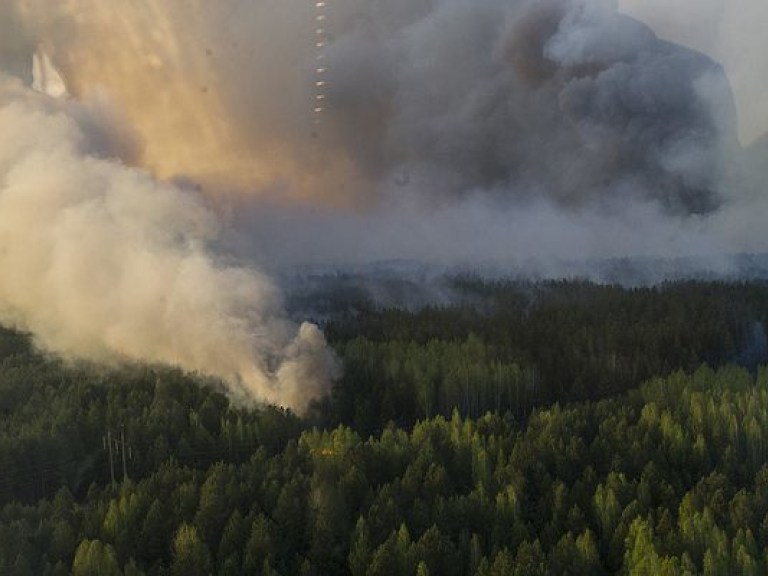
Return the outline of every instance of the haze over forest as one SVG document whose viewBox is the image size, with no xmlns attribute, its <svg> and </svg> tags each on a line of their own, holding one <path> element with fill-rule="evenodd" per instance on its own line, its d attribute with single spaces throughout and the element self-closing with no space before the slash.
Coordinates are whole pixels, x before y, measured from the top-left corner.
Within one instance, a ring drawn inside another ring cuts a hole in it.
<svg viewBox="0 0 768 576">
<path fill-rule="evenodd" d="M 64 355 L 106 361 L 167 362 L 229 381 L 233 398 L 260 398 L 301 409 L 326 390 L 338 369 L 314 325 L 287 322 L 274 274 L 296 265 L 323 264 L 334 266 L 400 259 L 469 267 L 480 261 L 514 267 L 531 261 L 555 268 L 560 260 L 634 256 L 705 256 L 721 267 L 735 253 L 766 251 L 762 182 L 764 147 L 759 133 L 764 65 L 759 64 L 761 30 L 742 24 L 758 5 L 690 7 L 690 22 L 664 20 L 665 10 L 601 0 L 366 2 L 191 2 L 150 0 L 108 6 L 94 0 L 6 0 L 0 8 L 0 122 L 5 136 L 0 151 L 0 263 L 5 271 L 0 293 L 0 320 L 33 333 L 38 346 Z M 657 36 L 648 25 L 623 13 L 634 12 L 664 34 L 721 57 L 728 68 L 705 54 Z"/>
<path fill-rule="evenodd" d="M 0 0 L 0 574 L 15 576 L 381 575 L 768 574 L 768 129 L 768 7 L 756 0 Z"/>
</svg>

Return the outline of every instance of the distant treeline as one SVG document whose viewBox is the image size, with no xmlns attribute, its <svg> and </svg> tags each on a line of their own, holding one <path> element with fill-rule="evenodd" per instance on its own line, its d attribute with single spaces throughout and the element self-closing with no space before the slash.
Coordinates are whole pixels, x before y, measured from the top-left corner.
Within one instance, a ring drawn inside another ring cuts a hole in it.
<svg viewBox="0 0 768 576">
<path fill-rule="evenodd" d="M 460 295 L 455 305 L 412 310 L 357 306 L 350 312 L 339 308 L 324 330 L 344 362 L 345 373 L 333 398 L 336 421 L 364 425 L 391 421 L 404 422 L 439 414 L 448 416 L 455 407 L 465 416 L 477 416 L 489 410 L 524 414 L 533 406 L 560 401 L 598 399 L 636 387 L 652 376 L 668 374 L 677 369 L 692 370 L 704 362 L 714 367 L 732 363 L 752 369 L 768 360 L 768 284 L 695 282 L 665 284 L 655 287 L 633 289 L 582 282 L 488 282 L 468 277 L 452 279 L 451 291 Z"/>
</svg>

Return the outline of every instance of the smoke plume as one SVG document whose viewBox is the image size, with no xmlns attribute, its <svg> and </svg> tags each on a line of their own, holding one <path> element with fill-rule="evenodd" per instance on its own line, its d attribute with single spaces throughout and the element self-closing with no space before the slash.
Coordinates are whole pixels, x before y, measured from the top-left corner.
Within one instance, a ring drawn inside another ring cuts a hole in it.
<svg viewBox="0 0 768 576">
<path fill-rule="evenodd" d="M 382 184 L 395 182 L 419 194 L 432 193 L 452 197 L 482 190 L 513 201 L 544 198 L 567 208 L 606 202 L 652 201 L 671 214 L 711 213 L 721 205 L 722 150 L 735 144 L 735 116 L 728 83 L 719 65 L 702 54 L 659 40 L 649 28 L 622 14 L 607 0 L 443 0 L 367 2 L 360 0 L 329 0 L 320 14 L 312 2 L 146 0 L 105 4 L 96 0 L 25 1 L 19 10 L 27 28 L 62 72 L 70 92 L 79 99 L 108 98 L 142 140 L 138 162 L 162 179 L 185 178 L 210 189 L 229 189 L 285 198 L 310 198 L 321 204 L 369 205 L 382 197 Z M 322 97 L 322 114 L 315 114 L 316 96 Z"/>
<path fill-rule="evenodd" d="M 328 206 L 284 205 L 278 200 L 243 203 L 236 213 L 247 238 L 239 244 L 245 252 L 255 243 L 271 262 L 363 262 L 373 259 L 412 258 L 471 264 L 477 260 L 524 261 L 598 257 L 714 255 L 768 249 L 763 223 L 766 144 L 741 149 L 736 125 L 745 110 L 740 96 L 738 112 L 727 77 L 733 74 L 704 54 L 659 38 L 648 26 L 617 11 L 615 3 L 599 0 L 446 0 L 370 3 L 336 0 L 325 24 L 334 34 L 327 50 L 327 104 L 316 133 L 320 160 L 342 156 L 350 161 L 357 176 L 345 189 L 353 196 L 363 196 L 375 208 L 349 213 Z M 762 58 L 763 51 L 751 50 L 742 59 Z M 750 34 L 742 43 L 757 43 L 762 34 Z M 683 29 L 692 22 L 681 18 L 676 25 Z M 664 22 L 664 8 L 652 13 Z M 322 181 L 313 189 L 322 198 Z M 372 185 L 358 187 L 360 177 Z M 737 35 L 726 21 L 730 37 Z"/>
<path fill-rule="evenodd" d="M 619 12 L 611 0 L 220 0 L 60 0 L 5 0 L 0 6 L 0 123 L 4 136 L 0 149 L 0 319 L 32 330 L 42 345 L 63 353 L 92 358 L 169 362 L 225 378 L 238 396 L 254 396 L 300 408 L 324 389 L 332 370 L 320 332 L 308 324 L 297 330 L 284 320 L 279 293 L 263 272 L 232 264 L 234 256 L 260 262 L 260 270 L 303 262 L 357 262 L 393 258 L 418 258 L 450 262 L 722 253 L 767 249 L 763 220 L 763 150 L 758 143 L 745 152 L 739 142 L 739 118 L 746 106 L 738 81 L 735 101 L 728 81 L 740 68 L 726 58 L 726 71 L 708 55 L 659 38 L 650 27 Z M 646 20 L 660 31 L 661 7 Z"/>
<path fill-rule="evenodd" d="M 297 328 L 284 319 L 280 296 L 270 280 L 258 271 L 230 264 L 211 250 L 219 232 L 218 219 L 195 192 L 157 180 L 142 170 L 125 165 L 139 157 L 140 141 L 107 99 L 59 100 L 29 90 L 31 54 L 23 52 L 24 38 L 3 53 L 4 69 L 19 75 L 0 74 L 0 262 L 0 321 L 32 332 L 39 346 L 66 356 L 109 362 L 140 361 L 169 364 L 224 379 L 233 398 L 247 402 L 266 401 L 303 411 L 311 401 L 327 391 L 335 366 L 317 327 L 306 323 Z M 47 66 L 41 59 L 35 67 Z"/>
</svg>

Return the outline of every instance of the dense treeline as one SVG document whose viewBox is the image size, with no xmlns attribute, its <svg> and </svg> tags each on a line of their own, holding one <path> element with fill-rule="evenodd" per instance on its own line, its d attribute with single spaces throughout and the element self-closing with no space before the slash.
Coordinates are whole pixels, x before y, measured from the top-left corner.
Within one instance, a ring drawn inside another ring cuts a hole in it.
<svg viewBox="0 0 768 576">
<path fill-rule="evenodd" d="M 326 324 L 326 332 L 344 361 L 345 375 L 335 396 L 337 421 L 367 425 L 429 417 L 437 413 L 448 417 L 455 406 L 466 416 L 475 416 L 489 410 L 510 410 L 519 414 L 534 406 L 559 401 L 598 399 L 636 387 L 649 378 L 681 369 L 691 371 L 704 362 L 715 367 L 731 362 L 751 368 L 768 360 L 768 340 L 764 329 L 768 322 L 768 286 L 762 283 L 733 284 L 708 282 L 689 282 L 634 289 L 581 282 L 550 282 L 538 284 L 514 282 L 484 282 L 469 278 L 454 279 L 452 289 L 456 296 L 456 305 L 410 310 L 358 305 L 353 313 L 338 313 Z"/>
<path fill-rule="evenodd" d="M 0 328 L 0 504 L 15 499 L 26 502 L 53 495 L 62 483 L 76 494 L 82 494 L 93 481 L 102 484 L 110 480 L 108 452 L 105 443 L 108 435 L 113 435 L 113 446 L 120 437 L 127 438 L 126 466 L 134 476 L 143 476 L 155 470 L 170 458 L 190 466 L 205 467 L 222 458 L 232 461 L 246 460 L 257 446 L 271 453 L 281 450 L 288 439 L 297 437 L 305 425 L 295 416 L 282 410 L 266 407 L 260 410 L 235 409 L 216 388 L 216 383 L 191 378 L 171 369 L 132 367 L 112 370 L 90 366 L 72 366 L 31 352 L 27 338 Z M 122 454 L 116 453 L 118 464 L 118 476 L 122 476 Z"/>
<path fill-rule="evenodd" d="M 10 503 L 0 513 L 0 570 L 5 574 L 254 574 L 602 574 L 761 574 L 768 570 L 768 370 L 761 370 L 756 379 L 740 369 L 700 369 L 690 376 L 679 373 L 647 383 L 640 390 L 615 399 L 536 410 L 522 429 L 512 417 L 488 414 L 477 419 L 437 417 L 417 424 L 409 433 L 393 426 L 366 438 L 343 426 L 328 432 L 306 431 L 274 455 L 260 447 L 244 462 L 223 461 L 204 468 L 183 465 L 172 457 L 144 479 L 91 488 L 81 502 L 63 487 L 54 498 L 29 507 Z"/>
<path fill-rule="evenodd" d="M 633 290 L 585 283 L 485 283 L 463 277 L 453 287 L 461 296 L 453 306 L 409 310 L 356 306 L 353 312 L 335 313 L 325 327 L 346 371 L 330 398 L 304 419 L 275 408 L 246 409 L 232 406 L 213 382 L 160 367 L 103 368 L 62 362 L 34 351 L 25 335 L 0 328 L 0 574 L 150 575 L 243 574 L 756 574 L 768 572 L 768 370 L 756 367 L 767 359 L 768 290 L 761 284 L 685 283 Z"/>
</svg>

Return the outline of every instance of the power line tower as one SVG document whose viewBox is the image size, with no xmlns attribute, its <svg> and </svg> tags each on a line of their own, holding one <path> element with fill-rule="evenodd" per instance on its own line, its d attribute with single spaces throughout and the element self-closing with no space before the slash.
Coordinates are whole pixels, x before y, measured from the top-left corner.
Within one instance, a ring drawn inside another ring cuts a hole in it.
<svg viewBox="0 0 768 576">
<path fill-rule="evenodd" d="M 119 435 L 113 435 L 112 430 L 108 428 L 103 438 L 103 449 L 108 452 L 110 467 L 110 476 L 112 485 L 115 485 L 115 456 L 121 457 L 123 474 L 123 481 L 128 480 L 128 470 L 127 461 L 132 459 L 132 446 L 125 441 L 125 434 L 124 427 L 121 427 Z"/>
</svg>

